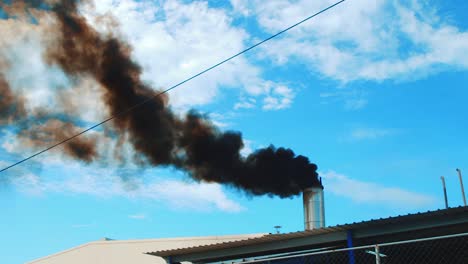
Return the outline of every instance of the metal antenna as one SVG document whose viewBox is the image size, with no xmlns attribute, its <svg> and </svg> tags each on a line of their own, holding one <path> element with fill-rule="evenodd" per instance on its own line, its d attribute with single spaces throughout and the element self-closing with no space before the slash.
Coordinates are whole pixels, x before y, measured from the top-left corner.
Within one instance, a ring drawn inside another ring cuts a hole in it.
<svg viewBox="0 0 468 264">
<path fill-rule="evenodd" d="M 441 176 L 442 185 L 443 185 L 444 196 L 446 209 L 448 209 L 449 206 L 448 205 L 447 191 L 446 190 L 445 180 L 444 176 Z"/>
<path fill-rule="evenodd" d="M 463 201 L 464 202 L 464 206 L 467 206 L 466 198 L 465 195 L 463 182 L 462 177 L 461 170 L 457 168 L 456 170 L 458 173 L 461 189 Z"/>
<path fill-rule="evenodd" d="M 276 229 L 276 234 L 280 234 L 280 229 L 283 227 L 278 225 L 273 227 Z"/>
</svg>

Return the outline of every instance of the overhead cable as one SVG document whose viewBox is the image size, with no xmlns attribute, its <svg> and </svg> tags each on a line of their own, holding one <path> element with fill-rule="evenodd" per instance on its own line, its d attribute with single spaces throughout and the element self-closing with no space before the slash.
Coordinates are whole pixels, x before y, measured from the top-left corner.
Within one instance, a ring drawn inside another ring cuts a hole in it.
<svg viewBox="0 0 468 264">
<path fill-rule="evenodd" d="M 42 150 L 35 153 L 0 170 L 0 173 L 5 171 L 29 160 L 50 150 L 55 148 L 76 138 L 102 125 L 143 105 L 157 97 L 170 91 L 178 87 L 207 72 L 212 70 L 233 59 L 247 52 L 284 33 L 323 13 L 346 1 L 347 0 L 341 0 L 315 13 L 296 23 L 261 41 L 239 52 L 216 64 L 212 66 L 207 68 L 200 72 L 176 84 L 165 90 L 156 93 L 152 96 L 126 109 L 121 111 L 94 125 L 70 137 L 60 141 Z"/>
</svg>

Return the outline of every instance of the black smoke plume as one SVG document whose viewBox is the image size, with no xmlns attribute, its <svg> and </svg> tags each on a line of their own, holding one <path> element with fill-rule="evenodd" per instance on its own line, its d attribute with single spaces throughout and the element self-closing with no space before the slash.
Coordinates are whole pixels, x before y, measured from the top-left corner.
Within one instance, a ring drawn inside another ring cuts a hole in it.
<svg viewBox="0 0 468 264">
<path fill-rule="evenodd" d="M 274 195 L 285 197 L 299 194 L 305 188 L 322 185 L 318 180 L 317 167 L 306 157 L 294 154 L 293 150 L 271 146 L 257 150 L 246 157 L 241 156 L 240 152 L 243 146 L 242 135 L 238 132 L 221 132 L 205 117 L 192 110 L 182 119 L 174 114 L 168 106 L 168 95 L 161 95 L 128 113 L 120 115 L 112 121 L 115 129 L 122 134 L 129 133 L 129 139 L 136 150 L 145 157 L 153 166 L 171 166 L 184 170 L 195 180 L 210 182 L 216 182 L 233 186 L 253 195 Z M 131 47 L 123 41 L 114 36 L 103 36 L 87 23 L 86 19 L 80 15 L 77 9 L 79 1 L 73 0 L 60 0 L 49 3 L 48 9 L 55 18 L 56 40 L 49 45 L 45 56 L 48 63 L 57 65 L 70 77 L 91 77 L 97 81 L 105 91 L 103 99 L 111 114 L 115 115 L 153 96 L 156 92 L 141 81 L 141 67 L 131 59 Z M 23 1 L 23 7 L 28 8 L 36 7 L 41 4 L 37 1 Z"/>
</svg>

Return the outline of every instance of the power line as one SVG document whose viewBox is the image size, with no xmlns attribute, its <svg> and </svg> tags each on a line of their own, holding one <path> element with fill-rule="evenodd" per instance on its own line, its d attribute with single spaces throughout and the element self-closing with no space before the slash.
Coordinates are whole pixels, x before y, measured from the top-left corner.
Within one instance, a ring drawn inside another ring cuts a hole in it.
<svg viewBox="0 0 468 264">
<path fill-rule="evenodd" d="M 259 42 L 239 52 L 216 64 L 186 79 L 165 90 L 155 94 L 151 97 L 149 97 L 141 102 L 132 106 L 131 107 L 116 114 L 74 135 L 68 138 L 58 142 L 36 153 L 10 165 L 0 170 L 0 173 L 5 171 L 29 160 L 39 155 L 63 144 L 68 142 L 97 127 L 131 111 L 152 100 L 157 97 L 170 91 L 211 70 L 237 57 L 274 38 L 288 31 L 313 18 L 321 14 L 346 1 L 347 0 L 341 0 L 298 22 Z"/>
</svg>

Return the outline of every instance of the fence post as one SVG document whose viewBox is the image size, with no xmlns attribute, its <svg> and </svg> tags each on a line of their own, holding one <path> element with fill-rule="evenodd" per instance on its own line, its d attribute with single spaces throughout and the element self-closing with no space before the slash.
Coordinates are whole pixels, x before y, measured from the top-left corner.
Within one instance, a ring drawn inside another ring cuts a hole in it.
<svg viewBox="0 0 468 264">
<path fill-rule="evenodd" d="M 375 248 L 376 264 L 381 264 L 380 253 L 379 249 L 379 245 L 377 244 L 376 243 Z"/>
<path fill-rule="evenodd" d="M 347 247 L 349 248 L 353 248 L 353 247 L 352 231 L 348 229 L 347 233 Z M 354 251 L 355 250 L 352 249 L 348 250 L 348 254 L 349 264 L 355 264 L 355 260 Z"/>
</svg>

